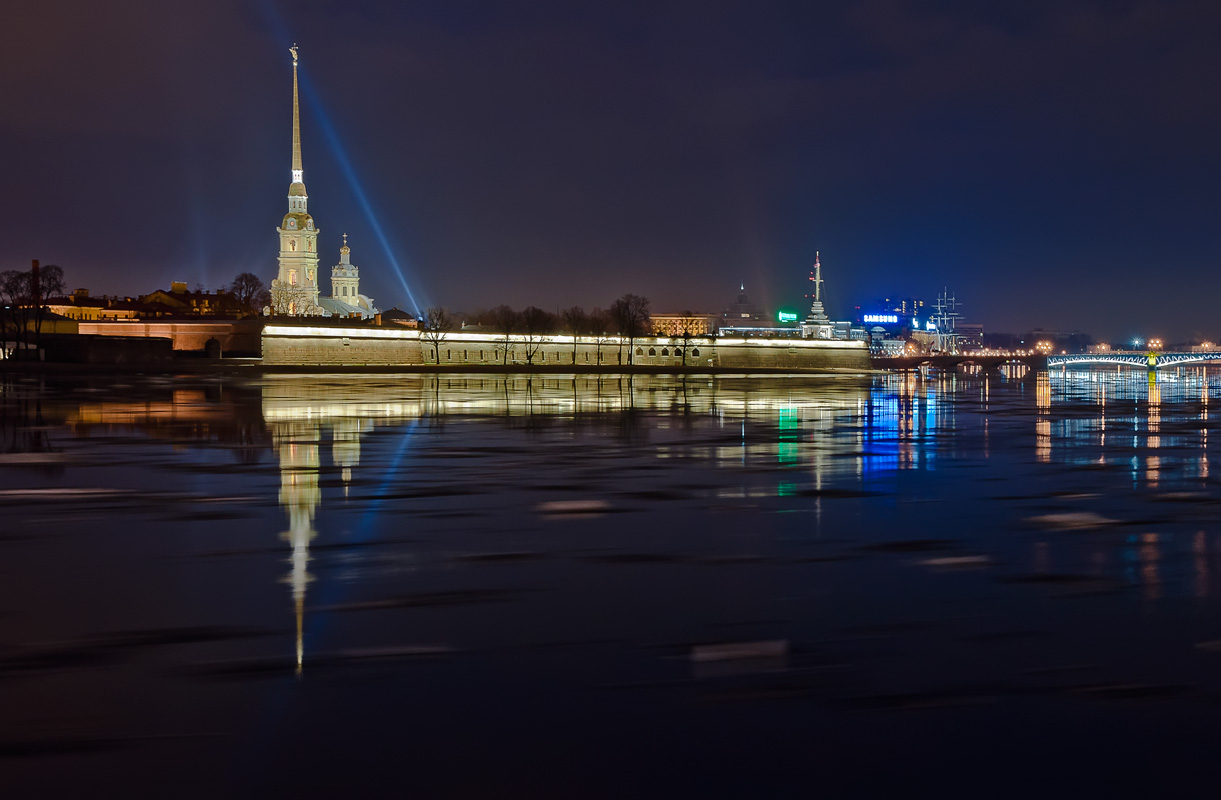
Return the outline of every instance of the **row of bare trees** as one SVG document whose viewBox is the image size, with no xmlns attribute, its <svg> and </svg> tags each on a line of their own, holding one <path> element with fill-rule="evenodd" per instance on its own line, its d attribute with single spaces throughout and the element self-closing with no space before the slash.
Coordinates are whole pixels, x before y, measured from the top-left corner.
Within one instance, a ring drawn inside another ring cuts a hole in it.
<svg viewBox="0 0 1221 800">
<path fill-rule="evenodd" d="M 649 299 L 633 294 L 626 294 L 613 302 L 608 309 L 595 308 L 590 311 L 575 305 L 556 314 L 532 305 L 519 311 L 505 305 L 478 311 L 469 317 L 469 323 L 497 334 L 496 357 L 507 365 L 516 347 L 521 347 L 526 364 L 532 364 L 549 336 L 560 333 L 573 335 L 573 364 L 577 356 L 577 336 L 593 338 L 597 346 L 599 364 L 603 346 L 618 343 L 618 363 L 624 364 L 624 337 L 627 342 L 627 363 L 631 363 L 635 338 L 647 334 L 650 326 Z M 424 315 L 422 338 L 433 350 L 434 361 L 439 362 L 439 346 L 457 323 L 444 308 L 432 307 Z"/>
<path fill-rule="evenodd" d="M 56 265 L 40 266 L 36 260 L 30 270 L 8 270 L 0 273 L 0 350 L 6 349 L 3 344 L 10 341 L 19 345 L 14 351 L 14 357 L 22 358 L 31 345 L 36 349 L 41 345 L 42 326 L 48 312 L 46 304 L 47 298 L 64 294 L 65 286 L 62 268 Z"/>
</svg>

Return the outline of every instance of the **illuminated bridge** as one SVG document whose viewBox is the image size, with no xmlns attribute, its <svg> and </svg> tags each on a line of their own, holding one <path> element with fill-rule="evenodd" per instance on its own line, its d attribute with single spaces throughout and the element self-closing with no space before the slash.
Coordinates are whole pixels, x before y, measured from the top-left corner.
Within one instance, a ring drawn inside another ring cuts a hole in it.
<svg viewBox="0 0 1221 800">
<path fill-rule="evenodd" d="M 1047 356 L 1047 368 L 1060 367 L 1067 368 L 1076 366 L 1107 365 L 1127 366 L 1150 369 L 1160 369 L 1212 362 L 1221 362 L 1221 351 L 1192 353 L 1170 352 L 1117 351 L 1108 353 Z"/>
</svg>

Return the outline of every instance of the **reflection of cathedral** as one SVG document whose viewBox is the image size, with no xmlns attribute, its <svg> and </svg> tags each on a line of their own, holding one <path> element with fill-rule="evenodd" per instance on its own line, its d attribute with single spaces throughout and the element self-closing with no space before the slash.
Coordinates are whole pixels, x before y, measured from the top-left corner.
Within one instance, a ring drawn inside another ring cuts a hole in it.
<svg viewBox="0 0 1221 800">
<path fill-rule="evenodd" d="M 289 519 L 289 529 L 281 535 L 291 546 L 291 571 L 284 581 L 291 586 L 296 622 L 296 660 L 298 672 L 302 671 L 304 663 L 304 616 L 306 588 L 313 579 L 308 571 L 310 543 L 316 538 L 315 515 L 322 498 L 320 479 L 323 433 L 324 425 L 331 429 L 333 464 L 340 468 L 345 497 L 353 468 L 360 464 L 360 436 L 372 426 L 370 421 L 348 413 L 363 415 L 369 410 L 360 405 L 325 404 L 313 399 L 315 387 L 287 382 L 282 384 L 269 384 L 263 388 L 263 417 L 271 432 L 280 463 L 281 487 L 278 500 Z"/>
<path fill-rule="evenodd" d="M 300 135 L 297 70 L 298 54 L 295 44 L 291 49 L 293 61 L 293 148 L 288 210 L 277 230 L 280 242 L 278 275 L 271 285 L 271 309 L 274 313 L 295 316 L 341 315 L 369 318 L 378 312 L 371 298 L 359 293 L 359 269 L 350 263 L 346 233 L 339 263 L 332 268 L 332 293 L 330 297 L 321 297 L 318 270 L 318 230 L 308 211 L 308 195 L 304 184 Z"/>
<path fill-rule="evenodd" d="M 319 483 L 319 430 L 315 423 L 273 425 L 272 428 L 280 458 L 281 486 L 279 501 L 289 516 L 289 530 L 282 535 L 292 546 L 291 564 L 292 568 L 287 581 L 291 585 L 296 619 L 296 656 L 298 672 L 303 668 L 303 637 L 304 605 L 306 586 L 311 579 L 307 571 L 309 559 L 309 543 L 317 535 L 313 525 L 315 510 L 321 499 Z"/>
</svg>

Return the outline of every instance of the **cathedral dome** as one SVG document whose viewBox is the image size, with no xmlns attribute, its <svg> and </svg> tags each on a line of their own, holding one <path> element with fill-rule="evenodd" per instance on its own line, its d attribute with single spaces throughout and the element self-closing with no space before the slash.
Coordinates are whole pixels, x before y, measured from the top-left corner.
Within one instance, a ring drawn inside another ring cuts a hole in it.
<svg viewBox="0 0 1221 800">
<path fill-rule="evenodd" d="M 290 185 L 289 192 L 289 196 L 299 196 L 303 197 L 307 196 L 306 188 L 302 182 L 295 182 Z"/>
</svg>

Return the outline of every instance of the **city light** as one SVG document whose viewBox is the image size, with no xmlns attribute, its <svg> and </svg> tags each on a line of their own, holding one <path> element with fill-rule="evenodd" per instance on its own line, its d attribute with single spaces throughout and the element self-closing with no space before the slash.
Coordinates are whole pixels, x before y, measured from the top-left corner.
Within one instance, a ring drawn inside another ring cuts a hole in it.
<svg viewBox="0 0 1221 800">
<path fill-rule="evenodd" d="M 1040 340 L 1035 347 L 1036 351 L 1043 355 L 1047 355 L 1051 353 L 1053 349 L 1053 342 L 1046 340 Z"/>
<path fill-rule="evenodd" d="M 1159 338 L 1153 338 L 1149 340 L 1148 345 L 1151 350 L 1160 350 L 1163 346 L 1163 341 Z"/>
</svg>

